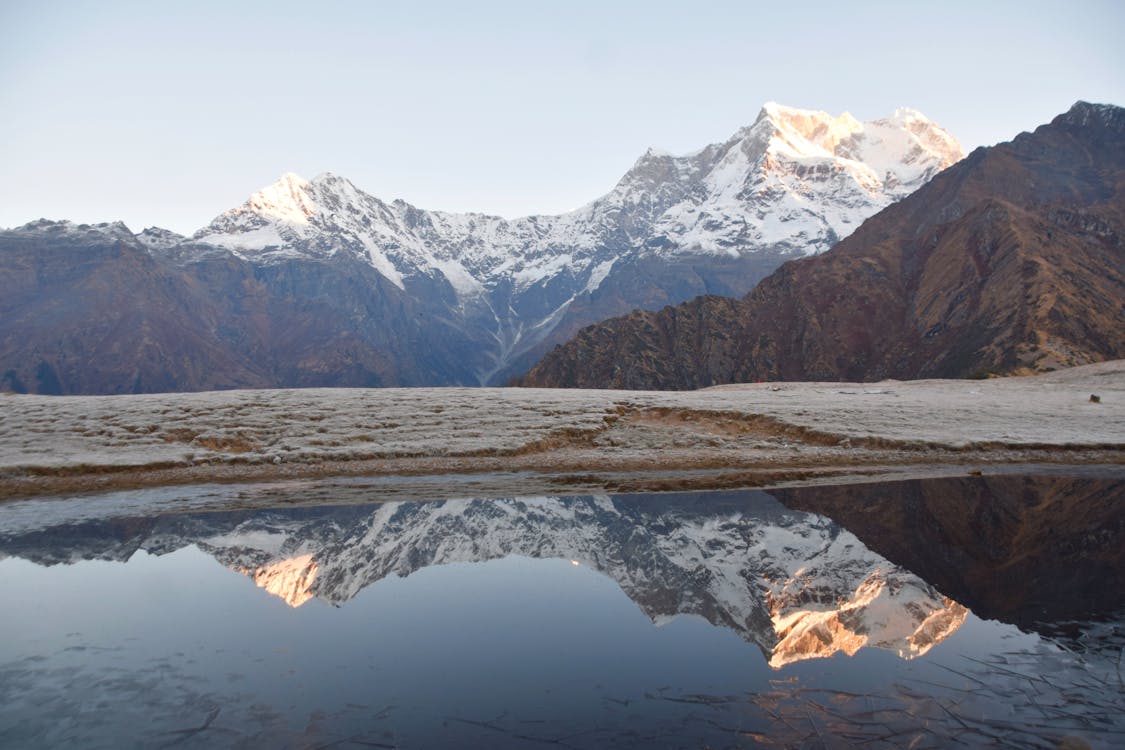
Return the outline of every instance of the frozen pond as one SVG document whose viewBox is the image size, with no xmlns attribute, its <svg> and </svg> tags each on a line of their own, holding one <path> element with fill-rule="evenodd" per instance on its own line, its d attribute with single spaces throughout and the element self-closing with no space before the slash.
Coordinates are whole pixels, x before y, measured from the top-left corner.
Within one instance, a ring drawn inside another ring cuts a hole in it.
<svg viewBox="0 0 1125 750">
<path fill-rule="evenodd" d="M 1108 472 L 1100 476 L 982 477 L 799 489 L 670 495 L 616 495 L 382 503 L 370 487 L 333 484 L 337 504 L 295 505 L 325 485 L 268 486 L 277 508 L 221 512 L 192 506 L 201 498 L 258 491 L 236 485 L 141 491 L 72 499 L 0 504 L 0 595 L 4 604 L 0 659 L 0 747 L 214 747 L 375 748 L 633 747 L 1119 747 L 1125 744 L 1125 692 L 1122 680 L 1125 532 L 1125 480 Z"/>
</svg>

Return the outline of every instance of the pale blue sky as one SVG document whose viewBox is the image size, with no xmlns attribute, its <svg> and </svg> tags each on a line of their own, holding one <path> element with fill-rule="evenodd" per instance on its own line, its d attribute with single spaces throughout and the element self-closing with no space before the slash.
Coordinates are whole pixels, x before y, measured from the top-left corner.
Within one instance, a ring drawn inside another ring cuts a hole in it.
<svg viewBox="0 0 1125 750">
<path fill-rule="evenodd" d="M 39 217 L 93 221 L 123 219 L 135 230 L 154 224 L 189 233 L 288 170 L 310 177 L 331 170 L 383 199 L 401 197 L 423 208 L 484 211 L 508 216 L 567 211 L 609 190 L 647 146 L 683 153 L 726 138 L 754 118 L 765 100 L 873 119 L 904 105 L 914 107 L 950 130 L 967 148 L 995 143 L 1048 120 L 1078 99 L 1125 104 L 1125 2 L 678 2 L 259 2 L 51 2 L 47 0 L 0 0 L 0 226 L 14 226 Z"/>
</svg>

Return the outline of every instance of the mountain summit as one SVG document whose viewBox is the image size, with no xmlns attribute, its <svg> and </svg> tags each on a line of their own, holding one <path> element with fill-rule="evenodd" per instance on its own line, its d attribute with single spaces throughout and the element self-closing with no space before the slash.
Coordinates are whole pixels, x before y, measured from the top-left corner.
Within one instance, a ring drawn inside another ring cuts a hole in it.
<svg viewBox="0 0 1125 750">
<path fill-rule="evenodd" d="M 154 228 L 134 236 L 107 225 L 32 224 L 0 234 L 0 262 L 13 271 L 0 277 L 0 292 L 26 303 L 0 308 L 0 385 L 14 390 L 84 392 L 318 385 L 481 385 L 506 382 L 586 325 L 639 308 L 652 310 L 704 294 L 743 295 L 787 259 L 818 254 L 852 232 L 865 218 L 904 196 L 962 157 L 962 149 L 946 131 L 910 109 L 871 122 L 772 104 L 727 140 L 680 157 L 648 149 L 608 194 L 568 214 L 514 218 L 422 210 L 402 201 L 380 199 L 329 172 L 307 180 L 289 173 L 187 238 Z M 101 279 L 93 285 L 74 269 Z"/>
<path fill-rule="evenodd" d="M 326 173 L 307 181 L 289 173 L 194 234 L 194 241 L 224 247 L 255 264 L 293 258 L 329 258 L 342 254 L 366 263 L 411 296 L 435 284 L 448 287 L 457 299 L 452 315 L 470 327 L 495 333 L 473 375 L 480 384 L 501 381 L 586 324 L 639 307 L 653 308 L 704 293 L 743 294 L 787 258 L 820 253 L 851 232 L 864 218 L 906 195 L 964 156 L 954 137 L 913 110 L 901 109 L 886 118 L 863 124 L 847 113 L 840 116 L 768 103 L 753 122 L 727 140 L 682 157 L 648 149 L 607 195 L 562 215 L 516 218 L 422 210 L 400 200 L 387 202 L 361 191 L 345 178 Z"/>
<path fill-rule="evenodd" d="M 253 195 L 244 205 L 225 212 L 194 235 L 194 240 L 230 248 L 246 256 L 265 259 L 278 254 L 297 253 L 320 257 L 342 251 L 365 257 L 377 268 L 393 265 L 392 276 L 400 278 L 456 264 L 454 283 L 464 270 L 484 285 L 502 278 L 536 280 L 550 274 L 543 259 L 567 257 L 581 274 L 595 257 L 631 255 L 716 254 L 738 257 L 780 247 L 796 254 L 815 254 L 848 234 L 871 212 L 903 197 L 964 156 L 954 137 L 913 110 L 900 109 L 888 118 L 862 124 L 848 113 L 839 116 L 767 103 L 753 124 L 741 129 L 728 140 L 680 157 L 650 148 L 608 194 L 568 214 L 507 219 L 494 216 L 420 210 L 402 201 L 385 202 L 357 189 L 349 180 L 326 173 L 308 181 L 290 173 Z"/>
<path fill-rule="evenodd" d="M 856 232 L 823 255 L 786 264 L 741 300 L 706 297 L 655 313 L 643 311 L 584 329 L 573 341 L 549 354 L 523 381 L 528 385 L 634 388 L 694 388 L 720 383 L 762 380 L 869 380 L 1021 373 L 1125 357 L 1125 109 L 1080 102 L 1052 122 L 997 146 L 977 150 L 906 198 L 867 220 Z"/>
</svg>

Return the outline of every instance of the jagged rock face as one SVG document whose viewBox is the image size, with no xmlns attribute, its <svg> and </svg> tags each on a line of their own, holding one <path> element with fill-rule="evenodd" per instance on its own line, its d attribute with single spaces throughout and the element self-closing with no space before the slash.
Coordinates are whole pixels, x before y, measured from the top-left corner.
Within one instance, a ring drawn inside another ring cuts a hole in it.
<svg viewBox="0 0 1125 750">
<path fill-rule="evenodd" d="M 748 497 L 618 497 L 542 498 L 382 504 L 378 506 L 169 516 L 132 527 L 123 521 L 99 522 L 88 526 L 95 538 L 84 543 L 78 530 L 28 532 L 0 539 L 0 549 L 47 564 L 85 559 L 127 559 L 137 548 L 160 554 L 193 544 L 294 607 L 316 598 L 342 606 L 365 588 L 391 575 L 405 577 L 427 566 L 492 560 L 510 556 L 569 559 L 607 574 L 657 623 L 680 614 L 696 614 L 760 647 L 773 666 L 871 646 L 888 649 L 907 659 L 922 654 L 960 626 L 968 612 L 914 575 L 870 552 L 854 535 L 821 516 L 786 509 L 767 495 L 755 492 Z"/>
<path fill-rule="evenodd" d="M 822 256 L 787 263 L 738 303 L 706 298 L 656 313 L 640 312 L 584 329 L 572 341 L 552 352 L 521 381 L 524 385 L 671 389 L 760 380 L 871 380 L 1023 373 L 1125 357 L 1125 109 L 1080 103 L 1051 123 L 999 146 L 979 149 L 908 197 L 867 220 L 860 229 Z"/>
<path fill-rule="evenodd" d="M 0 322 L 0 387 L 36 392 L 101 393 L 250 386 L 339 385 L 474 385 L 506 382 L 585 325 L 637 309 L 655 309 L 706 294 L 741 296 L 787 259 L 821 252 L 849 233 L 866 217 L 909 193 L 964 155 L 950 134 L 910 109 L 870 123 L 769 104 L 752 125 L 689 156 L 647 151 L 610 193 L 567 215 L 514 218 L 420 210 L 402 201 L 385 202 L 328 173 L 309 181 L 289 174 L 188 238 L 155 227 L 133 236 L 124 226 L 38 222 L 0 234 L 0 295 L 31 302 Z M 78 271 L 97 263 L 98 282 L 90 283 Z M 128 257 L 119 275 L 109 254 Z M 117 331 L 97 335 L 87 320 Z"/>
</svg>

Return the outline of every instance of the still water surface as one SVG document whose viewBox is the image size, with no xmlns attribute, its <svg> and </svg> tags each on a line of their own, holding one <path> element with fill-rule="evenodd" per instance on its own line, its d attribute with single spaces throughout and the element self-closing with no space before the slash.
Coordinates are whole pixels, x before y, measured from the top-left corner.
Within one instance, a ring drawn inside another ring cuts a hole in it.
<svg viewBox="0 0 1125 750">
<path fill-rule="evenodd" d="M 1125 531 L 1125 483 L 1115 478 L 1010 476 L 755 492 L 490 499 L 382 504 L 370 490 L 340 482 L 333 491 L 350 504 L 256 510 L 172 512 L 207 494 L 268 492 L 279 504 L 306 499 L 311 486 L 163 490 L 0 505 L 0 598 L 4 603 L 0 657 L 0 747 L 752 747 L 1057 746 L 1067 741 L 1108 748 L 1125 744 L 1125 693 L 1122 681 Z"/>
</svg>

